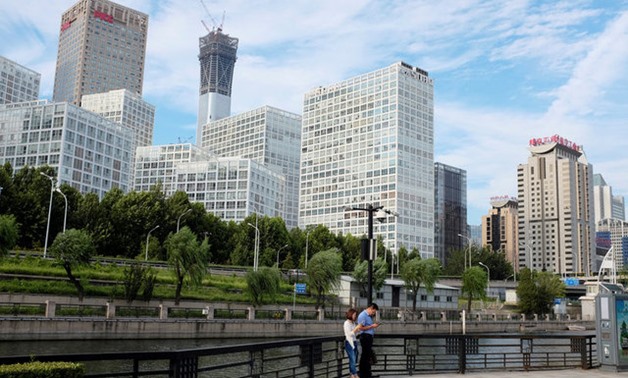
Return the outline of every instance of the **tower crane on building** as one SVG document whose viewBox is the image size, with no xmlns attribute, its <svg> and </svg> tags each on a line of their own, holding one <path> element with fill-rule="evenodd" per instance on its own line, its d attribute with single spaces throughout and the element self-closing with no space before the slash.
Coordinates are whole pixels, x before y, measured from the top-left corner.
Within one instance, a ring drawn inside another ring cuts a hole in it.
<svg viewBox="0 0 628 378">
<path fill-rule="evenodd" d="M 212 16 L 203 0 L 200 0 L 201 3 L 207 14 L 213 25 L 211 31 L 209 29 L 205 22 L 201 20 L 204 26 L 209 32 L 216 30 L 219 32 L 222 32 L 223 25 L 225 16 L 225 12 L 224 11 L 221 22 L 219 25 L 216 21 Z"/>
</svg>

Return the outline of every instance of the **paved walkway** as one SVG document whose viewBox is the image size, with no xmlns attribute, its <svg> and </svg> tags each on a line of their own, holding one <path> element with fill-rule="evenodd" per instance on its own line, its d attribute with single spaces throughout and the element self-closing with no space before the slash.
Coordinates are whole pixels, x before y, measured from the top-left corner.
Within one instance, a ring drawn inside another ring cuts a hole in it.
<svg viewBox="0 0 628 378">
<path fill-rule="evenodd" d="M 475 371 L 462 374 L 453 373 L 429 374 L 416 374 L 412 376 L 398 376 L 380 375 L 379 378 L 464 378 L 466 377 L 477 378 L 531 378 L 613 378 L 628 377 L 628 372 L 615 372 L 603 370 L 597 368 L 588 370 L 578 369 L 550 370 L 543 370 L 524 372 L 526 371 L 495 371 L 479 372 Z"/>
</svg>

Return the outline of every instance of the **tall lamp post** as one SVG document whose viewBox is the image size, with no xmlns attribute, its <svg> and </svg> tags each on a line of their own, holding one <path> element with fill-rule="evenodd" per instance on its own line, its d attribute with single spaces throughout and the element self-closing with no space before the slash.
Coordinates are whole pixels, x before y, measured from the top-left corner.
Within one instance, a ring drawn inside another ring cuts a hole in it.
<svg viewBox="0 0 628 378">
<path fill-rule="evenodd" d="M 52 202 L 54 190 L 54 179 L 50 176 L 44 173 L 45 172 L 40 172 L 40 176 L 41 175 L 48 178 L 51 182 L 50 200 L 49 205 L 48 217 L 47 224 L 45 241 L 43 258 L 47 258 L 47 248 L 49 235 L 49 231 L 51 214 Z"/>
<path fill-rule="evenodd" d="M 370 204 L 364 208 L 355 207 L 347 208 L 347 210 L 360 211 L 366 211 L 368 214 L 368 233 L 367 237 L 368 245 L 368 272 L 367 285 L 368 289 L 367 296 L 367 303 L 370 304 L 372 300 L 372 296 L 373 264 L 374 253 L 373 248 L 373 214 L 379 210 L 383 209 L 383 206 L 377 206 L 375 207 Z"/>
<path fill-rule="evenodd" d="M 190 209 L 188 209 L 179 216 L 177 222 L 177 233 L 179 232 L 180 226 L 180 221 L 183 216 L 191 211 L 192 211 L 191 207 Z"/>
<path fill-rule="evenodd" d="M 279 255 L 280 251 L 289 246 L 288 245 L 287 243 L 286 245 L 282 246 L 279 250 L 278 248 L 277 255 L 277 268 L 279 268 Z"/>
<path fill-rule="evenodd" d="M 308 230 L 306 234 L 306 240 L 305 257 L 304 268 L 307 269 L 308 257 L 309 238 L 309 235 L 310 231 Z"/>
<path fill-rule="evenodd" d="M 253 270 L 256 272 L 258 268 L 258 258 L 259 250 L 258 252 L 259 244 L 259 228 L 251 223 L 247 223 L 247 224 L 255 229 L 254 253 L 254 255 Z"/>
<path fill-rule="evenodd" d="M 488 266 L 481 262 L 479 262 L 479 266 L 480 265 L 487 269 L 487 275 L 488 273 L 487 282 L 487 296 L 490 290 L 490 270 Z"/>
<path fill-rule="evenodd" d="M 468 262 L 468 266 L 470 267 L 472 266 L 471 259 L 471 252 L 470 248 L 472 243 L 472 239 L 470 237 L 460 234 L 458 234 L 459 237 L 467 239 L 467 249 L 466 247 L 467 252 L 465 253 L 465 262 L 464 269 L 468 268 L 467 267 L 467 254 L 468 252 L 469 257 Z"/>
<path fill-rule="evenodd" d="M 64 218 L 63 229 L 63 233 L 65 233 L 66 229 L 67 217 L 68 203 L 67 198 L 64 193 L 59 189 L 61 188 L 56 188 L 55 191 L 59 193 L 63 196 L 65 203 Z"/>
<path fill-rule="evenodd" d="M 149 260 L 148 259 L 149 241 L 150 234 L 158 228 L 161 226 L 159 225 L 157 225 L 149 231 L 147 235 L 146 242 L 145 257 L 145 261 Z"/>
</svg>

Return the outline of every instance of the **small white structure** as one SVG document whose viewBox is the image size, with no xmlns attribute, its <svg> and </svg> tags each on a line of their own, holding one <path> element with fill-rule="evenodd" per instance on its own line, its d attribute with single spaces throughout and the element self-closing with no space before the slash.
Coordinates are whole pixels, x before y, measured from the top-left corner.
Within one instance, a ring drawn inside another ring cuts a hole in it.
<svg viewBox="0 0 628 378">
<path fill-rule="evenodd" d="M 417 308 L 426 309 L 451 310 L 458 310 L 459 289 L 449 286 L 436 283 L 432 292 L 428 292 L 422 285 L 417 296 Z M 404 280 L 398 279 L 386 279 L 382 288 L 377 291 L 373 290 L 373 301 L 377 303 L 380 307 L 407 308 L 412 308 L 413 293 L 406 289 Z M 360 286 L 352 276 L 342 275 L 339 289 L 333 294 L 337 294 L 340 304 L 358 308 L 367 306 L 367 298 L 361 295 L 361 290 Z"/>
</svg>

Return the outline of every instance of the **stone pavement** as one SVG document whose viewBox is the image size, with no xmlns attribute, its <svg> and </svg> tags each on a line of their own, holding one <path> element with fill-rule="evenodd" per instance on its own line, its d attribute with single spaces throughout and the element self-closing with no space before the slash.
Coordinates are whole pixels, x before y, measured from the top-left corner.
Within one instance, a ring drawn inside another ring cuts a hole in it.
<svg viewBox="0 0 628 378">
<path fill-rule="evenodd" d="M 472 371 L 464 374 L 452 373 L 442 373 L 416 374 L 412 376 L 400 376 L 380 375 L 379 378 L 463 378 L 467 377 L 476 378 L 538 378 L 619 378 L 624 377 L 628 378 L 628 372 L 617 372 L 602 370 L 598 368 L 588 370 L 578 369 L 546 370 L 524 371 Z"/>
</svg>

